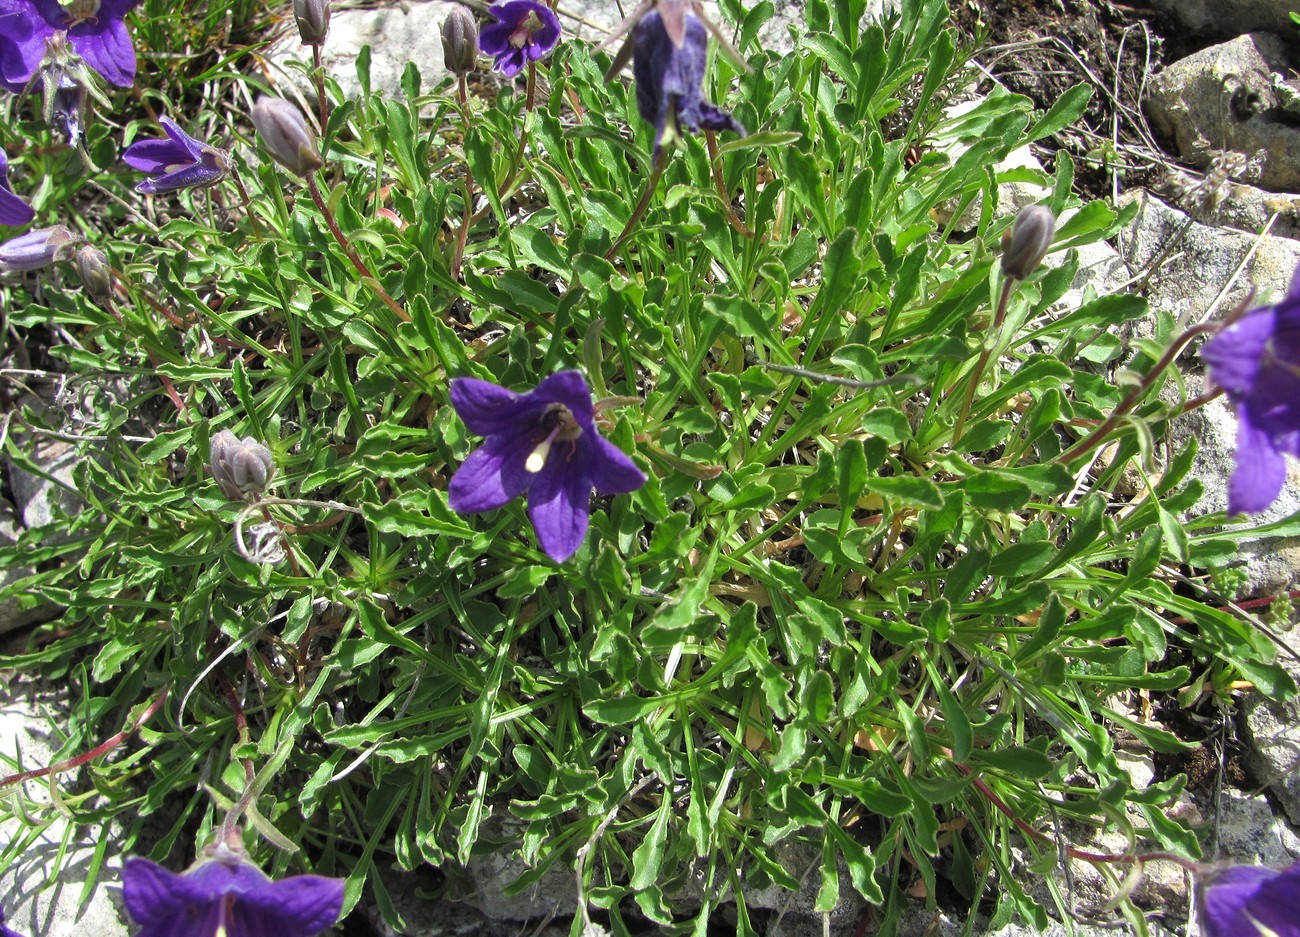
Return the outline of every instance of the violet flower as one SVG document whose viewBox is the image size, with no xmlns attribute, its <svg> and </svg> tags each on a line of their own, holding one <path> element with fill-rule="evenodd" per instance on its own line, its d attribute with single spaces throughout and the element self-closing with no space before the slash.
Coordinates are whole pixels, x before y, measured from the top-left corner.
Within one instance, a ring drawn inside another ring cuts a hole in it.
<svg viewBox="0 0 1300 937">
<path fill-rule="evenodd" d="M 493 56 L 495 60 L 493 68 L 509 78 L 518 74 L 528 62 L 539 60 L 557 45 L 561 30 L 558 19 L 549 7 L 534 0 L 509 0 L 509 2 L 494 4 L 488 11 L 498 21 L 484 26 L 479 32 L 479 47 L 484 54 Z"/>
<path fill-rule="evenodd" d="M 8 162 L 6 155 L 0 149 L 0 225 L 17 227 L 26 225 L 34 219 L 36 213 L 27 203 L 13 192 L 7 176 Z"/>
<path fill-rule="evenodd" d="M 22 937 L 22 936 L 5 925 L 5 916 L 3 910 L 0 910 L 0 937 Z"/>
<path fill-rule="evenodd" d="M 0 272 L 35 270 L 68 258 L 79 239 L 71 230 L 61 224 L 46 228 L 36 229 L 0 244 Z"/>
<path fill-rule="evenodd" d="M 1286 295 L 1279 304 L 1255 309 L 1238 318 L 1205 343 L 1199 354 L 1209 367 L 1210 379 L 1226 391 L 1238 419 L 1236 466 L 1229 483 L 1228 514 L 1255 513 L 1265 510 L 1279 495 L 1287 474 L 1285 453 L 1300 457 L 1300 270 Z"/>
<path fill-rule="evenodd" d="M 199 141 L 187 134 L 170 118 L 163 116 L 159 118 L 167 138 L 139 140 L 128 146 L 122 155 L 122 160 L 132 167 L 147 174 L 149 178 L 135 186 L 136 191 L 147 194 L 160 194 L 189 188 L 210 186 L 217 183 L 229 173 L 231 167 L 230 158 L 226 151 Z"/>
<path fill-rule="evenodd" d="M 603 494 L 627 493 L 640 487 L 647 478 L 632 460 L 597 432 L 590 388 L 582 373 L 572 369 L 549 376 L 530 392 L 517 394 L 489 382 L 470 378 L 453 379 L 450 394 L 453 406 L 470 431 L 486 437 L 485 442 L 465 460 L 449 484 L 449 505 L 459 513 L 476 513 L 497 508 L 527 492 L 528 512 L 543 551 L 558 563 L 567 560 L 580 548 L 588 529 L 592 488 Z"/>
<path fill-rule="evenodd" d="M 0 0 L 0 83 L 16 94 L 23 92 L 46 58 L 48 41 L 64 32 L 73 51 L 109 83 L 122 87 L 132 86 L 136 67 L 136 59 L 130 35 L 122 20 L 141 0 L 73 0 L 66 7 L 56 0 Z"/>
<path fill-rule="evenodd" d="M 683 131 L 695 132 L 702 128 L 712 130 L 730 130 L 744 137 L 746 130 L 730 114 L 704 99 L 701 91 L 707 52 L 708 30 L 693 12 L 684 12 L 684 33 L 680 46 L 673 41 L 658 10 L 650 10 L 637 22 L 632 34 L 633 64 L 638 109 L 642 117 L 656 127 L 653 158 L 657 163 L 663 145 L 673 143 Z"/>
<path fill-rule="evenodd" d="M 128 858 L 123 869 L 123 898 L 131 918 L 142 927 L 136 937 L 314 937 L 336 922 L 343 906 L 344 880 L 311 875 L 295 876 L 273 882 L 241 852 L 222 845 L 207 850 L 208 855 L 182 874 L 175 874 L 145 858 Z"/>
<path fill-rule="evenodd" d="M 1233 866 L 1213 875 L 1204 883 L 1200 896 L 1201 919 L 1207 937 L 1300 937 L 1300 861 L 1283 871 L 1253 866 Z"/>
</svg>

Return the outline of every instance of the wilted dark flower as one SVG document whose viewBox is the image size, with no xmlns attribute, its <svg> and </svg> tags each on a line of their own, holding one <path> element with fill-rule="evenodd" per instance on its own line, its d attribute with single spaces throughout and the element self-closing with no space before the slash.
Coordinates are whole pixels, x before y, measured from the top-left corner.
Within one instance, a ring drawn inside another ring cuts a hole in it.
<svg viewBox="0 0 1300 937">
<path fill-rule="evenodd" d="M 643 16 L 632 30 L 632 56 L 638 109 L 642 117 L 656 127 L 653 157 L 657 162 L 663 145 L 673 143 L 683 131 L 695 132 L 702 128 L 712 130 L 729 130 L 744 136 L 746 131 L 731 115 L 703 98 L 702 85 L 707 50 L 708 32 L 694 12 L 684 12 L 682 43 L 678 46 L 669 35 L 660 12 L 652 9 Z"/>
<path fill-rule="evenodd" d="M 1011 227 L 1004 232 L 1002 243 L 1003 250 L 1002 267 L 1005 275 L 1020 280 L 1027 278 L 1040 264 L 1048 251 L 1054 234 L 1055 218 L 1049 209 L 1041 205 L 1031 205 L 1022 209 L 1017 215 Z"/>
<path fill-rule="evenodd" d="M 342 909 L 344 880 L 304 874 L 273 882 L 241 852 L 222 845 L 206 851 L 207 855 L 183 874 L 176 874 L 145 858 L 128 858 L 123 869 L 123 899 L 131 918 L 141 926 L 139 937 L 315 937 L 336 921 Z"/>
<path fill-rule="evenodd" d="M 1300 861 L 1283 871 L 1253 866 L 1233 866 L 1211 875 L 1203 883 L 1200 895 L 1201 921 L 1206 937 L 1300 937 Z"/>
<path fill-rule="evenodd" d="M 321 167 L 324 163 L 319 153 L 316 136 L 298 107 L 283 99 L 263 96 L 257 100 L 253 109 L 252 119 L 259 136 L 270 155 L 285 168 L 298 175 L 305 175 Z"/>
<path fill-rule="evenodd" d="M 539 60 L 557 45 L 561 31 L 559 21 L 549 7 L 534 0 L 511 0 L 491 6 L 488 12 L 498 21 L 484 26 L 479 34 L 479 45 L 483 53 L 494 57 L 494 68 L 507 77 L 517 75 L 528 62 Z"/>
<path fill-rule="evenodd" d="M 164 116 L 159 119 L 168 137 L 159 139 L 139 140 L 127 147 L 122 156 L 124 162 L 150 177 L 136 186 L 136 191 L 148 194 L 159 194 L 187 188 L 208 186 L 217 183 L 229 173 L 231 164 L 226 151 L 199 141 L 187 134 L 170 118 Z"/>
<path fill-rule="evenodd" d="M 1236 466 L 1229 482 L 1228 513 L 1255 513 L 1265 510 L 1277 497 L 1286 479 L 1286 453 L 1300 457 L 1300 269 L 1296 272 L 1289 291 L 1279 304 L 1250 310 L 1223 329 L 1201 347 L 1200 355 L 1209 367 L 1210 379 L 1226 391 L 1238 419 Z"/>
<path fill-rule="evenodd" d="M 448 70 L 457 75 L 465 75 L 472 71 L 479 51 L 477 27 L 473 15 L 460 5 L 453 7 L 444 20 L 441 29 L 441 34 L 444 62 Z"/>
<path fill-rule="evenodd" d="M 228 430 L 221 430 L 210 439 L 210 471 L 223 493 L 232 500 L 251 500 L 253 496 L 264 492 L 275 468 L 272 455 L 269 448 L 250 435 L 241 439 Z"/>
<path fill-rule="evenodd" d="M 75 252 L 74 261 L 86 292 L 92 299 L 102 303 L 112 298 L 114 279 L 112 268 L 104 252 L 90 244 L 82 244 Z"/>
<path fill-rule="evenodd" d="M 63 224 L 50 227 L 32 230 L 0 245 L 0 272 L 35 270 L 59 260 L 67 259 L 79 238 Z"/>
<path fill-rule="evenodd" d="M 647 478 L 632 460 L 596 431 L 591 391 L 581 372 L 573 370 L 553 374 L 528 393 L 517 394 L 489 382 L 470 378 L 455 378 L 451 384 L 451 402 L 470 431 L 486 437 L 484 443 L 467 458 L 449 482 L 449 505 L 459 513 L 475 513 L 497 508 L 527 492 L 528 512 L 543 551 L 559 563 L 569 559 L 581 546 L 589 524 L 590 499 L 593 488 L 603 494 L 627 493 L 640 487 Z"/>
<path fill-rule="evenodd" d="M 29 223 L 35 218 L 35 212 L 27 203 L 13 192 L 7 176 L 8 168 L 8 161 L 4 152 L 0 149 L 0 225 L 19 227 Z"/>
<path fill-rule="evenodd" d="M 5 925 L 5 916 L 3 910 L 0 910 L 0 937 L 22 937 L 22 936 Z"/>
<path fill-rule="evenodd" d="M 71 50 L 108 82 L 121 87 L 132 86 L 136 67 L 136 59 L 130 35 L 123 21 L 140 0 L 73 0 L 65 5 L 56 0 L 0 0 L 0 83 L 16 94 L 24 91 L 45 60 L 49 41 L 65 33 Z"/>
<path fill-rule="evenodd" d="M 322 45 L 326 39 L 331 15 L 331 5 L 329 0 L 293 0 L 292 6 L 297 26 L 302 42 L 307 45 Z"/>
</svg>

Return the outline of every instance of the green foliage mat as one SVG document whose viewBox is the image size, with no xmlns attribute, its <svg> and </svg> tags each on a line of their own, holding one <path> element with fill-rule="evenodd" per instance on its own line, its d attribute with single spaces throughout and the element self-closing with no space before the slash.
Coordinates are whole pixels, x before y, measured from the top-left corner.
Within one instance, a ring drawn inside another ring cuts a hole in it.
<svg viewBox="0 0 1300 937">
<path fill-rule="evenodd" d="M 1111 739 L 1121 727 L 1158 753 L 1189 746 L 1126 706 L 1139 695 L 1225 696 L 1240 678 L 1279 698 L 1295 691 L 1260 632 L 1207 593 L 1205 573 L 1231 564 L 1241 528 L 1193 515 L 1202 487 L 1187 477 L 1195 446 L 1157 456 L 1183 398 L 1175 377 L 1150 380 L 1119 424 L 1105 458 L 1060 456 L 1104 421 L 1175 336 L 1168 320 L 1129 347 L 1118 337 L 1147 307 L 1124 292 L 1061 304 L 1079 269 L 1074 249 L 1112 236 L 1126 220 L 1110 206 L 1073 197 L 1071 160 L 1058 152 L 1052 173 L 994 168 L 1011 150 L 1067 128 L 1088 100 L 1078 87 L 1045 113 L 999 89 L 956 117 L 944 110 L 975 83 L 940 0 L 904 2 L 901 17 L 860 29 L 863 0 L 809 0 L 792 55 L 763 49 L 755 38 L 774 6 L 721 3 L 751 72 L 712 54 L 704 90 L 752 131 L 747 138 L 690 136 L 670 158 L 645 218 L 608 260 L 648 178 L 652 137 L 626 80 L 602 81 L 609 56 L 571 40 L 542 63 L 533 109 L 521 86 L 460 107 L 449 84 L 429 91 L 408 65 L 402 101 L 368 92 L 369 50 L 356 61 L 365 94 L 335 103 L 324 138 L 323 195 L 365 265 L 410 317 L 403 322 L 353 269 L 303 185 L 257 153 L 248 132 L 251 55 L 243 46 L 178 62 L 147 100 L 232 151 L 254 217 L 231 186 L 145 200 L 117 161 L 120 133 L 103 120 L 90 129 L 91 173 L 62 148 L 29 146 L 15 163 L 46 182 L 37 206 L 105 249 L 126 286 L 110 309 L 79 293 L 68 269 L 3 285 L 9 334 L 41 339 L 73 388 L 111 379 L 119 396 L 72 430 L 55 410 L 15 414 L 5 443 L 11 460 L 42 430 L 85 438 L 75 480 L 88 509 L 26 533 L 2 562 L 35 570 L 4 593 L 67 608 L 2 665 L 74 688 L 59 757 L 84 753 L 165 700 L 128 742 L 59 781 L 56 807 L 11 786 L 0 807 L 37 833 L 64 811 L 94 836 L 123 823 L 123 848 L 180 867 L 253 781 L 250 847 L 275 875 L 300 866 L 348 877 L 349 908 L 367 890 L 392 920 L 382 869 L 461 865 L 481 849 L 489 815 L 516 819 L 524 890 L 550 867 L 578 868 L 584 899 L 621 933 L 629 910 L 700 934 L 720 901 L 738 901 L 739 933 L 750 932 L 744 895 L 770 883 L 797 890 L 803 874 L 772 859 L 778 844 L 805 844 L 819 911 L 833 908 L 845 873 L 889 934 L 912 893 L 948 891 L 967 910 L 1045 927 L 1049 913 L 1026 889 L 1058 863 L 1052 818 L 1122 829 L 1143 849 L 1197 855 L 1196 835 L 1165 812 L 1183 777 L 1135 790 Z M 638 492 L 595 500 L 587 543 L 561 565 L 541 553 L 521 502 L 468 518 L 449 510 L 446 481 L 478 442 L 448 403 L 448 378 L 473 375 L 521 391 L 567 368 L 582 369 L 598 396 L 634 399 L 603 414 L 605 434 L 650 475 Z M 1058 223 L 1053 262 L 1014 287 L 998 328 L 1000 183 L 1041 182 Z M 222 496 L 205 465 L 210 437 L 223 428 L 267 442 L 277 465 L 272 501 L 252 514 Z M 182 34 L 161 2 L 140 9 L 138 41 L 158 54 Z M 261 564 L 235 548 L 235 520 L 250 543 L 263 522 L 291 559 Z M 469 217 L 462 277 L 452 269 L 457 236 Z M 20 858 L 30 836 L 3 848 L 0 871 Z"/>
</svg>

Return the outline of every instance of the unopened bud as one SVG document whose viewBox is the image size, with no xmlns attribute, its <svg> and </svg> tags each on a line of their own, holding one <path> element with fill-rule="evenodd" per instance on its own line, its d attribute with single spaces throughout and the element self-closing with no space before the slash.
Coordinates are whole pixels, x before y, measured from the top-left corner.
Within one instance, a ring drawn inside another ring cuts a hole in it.
<svg viewBox="0 0 1300 937">
<path fill-rule="evenodd" d="M 1054 234 L 1055 218 L 1049 209 L 1041 205 L 1031 205 L 1021 210 L 1008 230 L 1004 232 L 1002 240 L 1002 268 L 1005 275 L 1020 280 L 1027 278 L 1041 263 L 1049 248 Z"/>
<path fill-rule="evenodd" d="M 38 269 L 56 261 L 67 259 L 79 238 L 63 224 L 50 227 L 32 230 L 0 245 L 0 272 L 11 271 L 24 271 Z"/>
<path fill-rule="evenodd" d="M 112 296 L 114 280 L 112 269 L 107 256 L 100 249 L 88 244 L 77 249 L 75 256 L 75 264 L 87 294 L 97 302 L 103 303 L 109 301 Z"/>
<path fill-rule="evenodd" d="M 293 0 L 293 11 L 299 33 L 303 43 L 307 45 L 320 45 L 324 43 L 328 30 L 331 13 L 330 0 Z"/>
<path fill-rule="evenodd" d="M 263 492 L 274 473 L 274 462 L 269 448 L 251 436 L 240 439 L 228 430 L 222 430 L 213 436 L 210 442 L 210 471 L 223 493 L 232 500 L 252 500 L 252 497 Z"/>
<path fill-rule="evenodd" d="M 253 108 L 252 119 L 261 140 L 270 156 L 291 172 L 304 176 L 323 166 L 314 131 L 309 127 L 302 112 L 295 106 L 284 99 L 264 96 L 258 99 Z"/>
<path fill-rule="evenodd" d="M 478 31 L 473 15 L 462 6 L 457 5 L 453 7 L 443 22 L 441 29 L 441 37 L 445 64 L 448 70 L 457 75 L 462 76 L 472 71 L 479 52 Z"/>
</svg>

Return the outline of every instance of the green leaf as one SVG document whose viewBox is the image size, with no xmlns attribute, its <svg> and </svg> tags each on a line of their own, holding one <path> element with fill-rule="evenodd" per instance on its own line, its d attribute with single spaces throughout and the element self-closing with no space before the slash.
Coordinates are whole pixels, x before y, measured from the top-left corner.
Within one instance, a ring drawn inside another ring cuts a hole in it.
<svg viewBox="0 0 1300 937">
<path fill-rule="evenodd" d="M 943 508 L 944 499 L 938 485 L 928 478 L 912 476 L 892 476 L 888 477 L 868 479 L 866 489 L 904 505 L 933 509 Z"/>
</svg>

